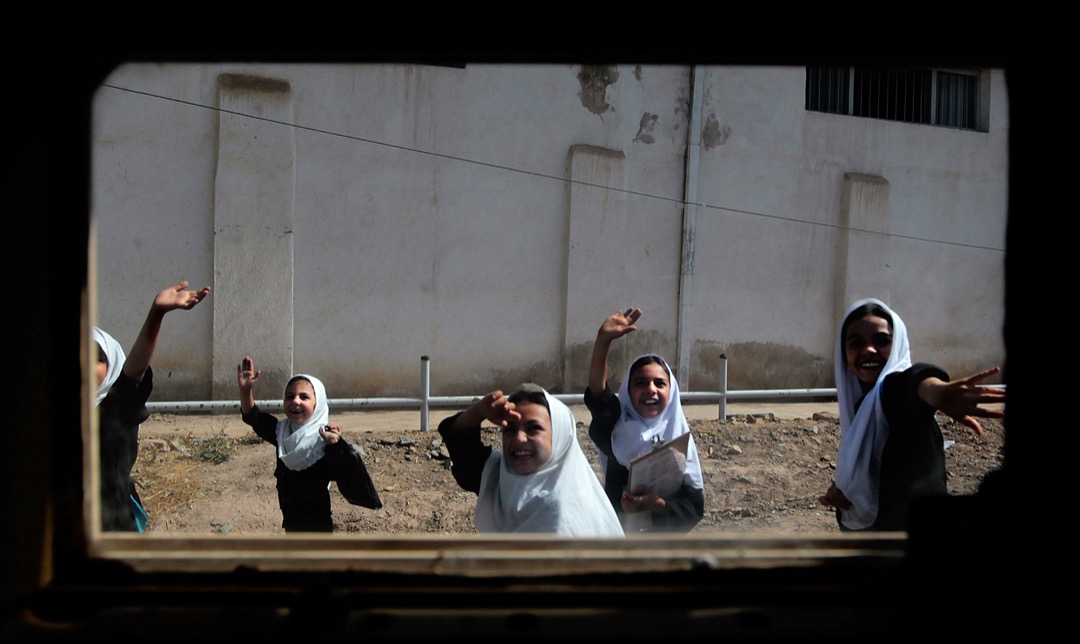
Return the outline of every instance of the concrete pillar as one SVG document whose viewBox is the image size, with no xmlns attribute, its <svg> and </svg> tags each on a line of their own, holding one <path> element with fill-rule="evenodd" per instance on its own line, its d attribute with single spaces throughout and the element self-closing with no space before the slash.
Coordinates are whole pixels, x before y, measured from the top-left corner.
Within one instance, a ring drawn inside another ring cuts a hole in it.
<svg viewBox="0 0 1080 644">
<path fill-rule="evenodd" d="M 591 352 L 596 332 L 603 320 L 630 301 L 626 273 L 626 242 L 627 208 L 625 192 L 625 156 L 622 152 L 585 145 L 571 146 L 569 158 L 570 188 L 564 365 L 564 392 L 581 392 L 586 385 Z M 618 343 L 612 350 L 617 351 L 627 343 Z"/>
<path fill-rule="evenodd" d="M 877 297 L 887 302 L 889 297 L 890 270 L 889 255 L 891 223 L 891 212 L 889 200 L 889 183 L 884 177 L 857 173 L 846 173 L 843 179 L 839 218 L 842 231 L 839 237 L 836 300 L 834 307 L 837 317 L 841 316 L 851 302 L 866 297 Z"/>
<path fill-rule="evenodd" d="M 284 81 L 239 75 L 222 75 L 218 82 L 220 110 L 214 204 L 214 252 L 213 395 L 216 400 L 237 397 L 235 367 L 245 355 L 250 355 L 263 376 L 255 393 L 257 399 L 276 399 L 281 396 L 293 364 L 293 250 L 295 155 L 294 105 L 290 84 Z"/>
</svg>

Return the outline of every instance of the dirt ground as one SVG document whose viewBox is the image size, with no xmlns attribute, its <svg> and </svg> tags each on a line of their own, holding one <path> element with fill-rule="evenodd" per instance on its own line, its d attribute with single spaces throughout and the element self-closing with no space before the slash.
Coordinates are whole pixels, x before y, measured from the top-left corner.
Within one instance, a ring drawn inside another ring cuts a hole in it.
<svg viewBox="0 0 1080 644">
<path fill-rule="evenodd" d="M 758 406 L 745 413 L 729 407 L 727 421 L 719 421 L 716 406 L 687 412 L 702 461 L 707 512 L 694 534 L 725 534 L 740 533 L 803 534 L 837 532 L 835 517 L 816 501 L 831 482 L 840 431 L 834 401 L 793 406 Z M 257 438 L 236 414 L 155 414 L 141 427 L 139 459 L 132 473 L 150 517 L 149 532 L 174 533 L 283 534 L 274 481 L 275 449 Z M 332 413 L 332 421 L 342 427 L 345 438 L 361 449 L 384 506 L 379 511 L 349 505 L 334 488 L 331 492 L 335 530 L 342 533 L 418 534 L 453 535 L 474 532 L 473 515 L 476 496 L 457 487 L 449 468 L 450 462 L 436 430 L 438 422 L 453 411 L 431 413 L 428 431 L 421 431 L 419 412 L 363 412 Z M 1001 466 L 1004 429 L 1000 421 L 986 420 L 983 437 L 939 414 L 945 441 L 955 441 L 946 451 L 950 494 L 973 494 L 985 475 Z M 574 407 L 580 443 L 596 469 L 596 452 L 587 436 L 589 416 L 584 407 Z M 492 426 L 484 436 L 494 445 L 499 436 Z"/>
</svg>

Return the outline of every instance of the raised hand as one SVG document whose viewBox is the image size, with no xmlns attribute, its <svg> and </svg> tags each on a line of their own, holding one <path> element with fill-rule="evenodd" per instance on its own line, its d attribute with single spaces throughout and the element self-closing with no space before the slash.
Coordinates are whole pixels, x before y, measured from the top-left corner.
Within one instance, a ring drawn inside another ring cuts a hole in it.
<svg viewBox="0 0 1080 644">
<path fill-rule="evenodd" d="M 979 405 L 1001 403 L 1005 401 L 1006 394 L 1002 389 L 978 384 L 1000 371 L 1000 367 L 995 367 L 947 383 L 937 378 L 929 378 L 920 383 L 918 392 L 920 397 L 931 406 L 975 431 L 976 435 L 983 436 L 983 428 L 976 418 L 1002 418 L 1005 414 L 1003 410 L 983 408 Z"/>
<path fill-rule="evenodd" d="M 125 374 L 137 381 L 141 381 L 149 365 L 155 350 L 163 319 L 167 312 L 177 309 L 191 309 L 210 293 L 210 287 L 205 287 L 200 291 L 184 291 L 188 284 L 185 280 L 162 291 L 155 297 L 138 336 L 129 353 L 123 369 Z"/>
<path fill-rule="evenodd" d="M 636 330 L 635 322 L 639 319 L 643 311 L 639 308 L 629 308 L 625 311 L 621 311 L 617 312 L 605 320 L 598 332 L 598 340 L 610 342 Z"/>
<path fill-rule="evenodd" d="M 642 314 L 642 310 L 638 308 L 629 308 L 624 311 L 618 311 L 604 321 L 597 333 L 590 361 L 588 385 L 590 390 L 596 393 L 603 392 L 607 386 L 608 370 L 608 352 L 613 341 L 627 334 L 637 330 L 635 323 Z"/>
<path fill-rule="evenodd" d="M 199 291 L 187 290 L 188 281 L 182 281 L 177 284 L 163 290 L 155 297 L 153 307 L 163 312 L 179 309 L 190 310 L 205 298 L 211 291 L 208 285 Z"/>
<path fill-rule="evenodd" d="M 514 403 L 511 403 L 502 391 L 497 390 L 490 393 L 480 400 L 474 406 L 484 418 L 500 427 L 506 427 L 511 423 L 520 421 L 521 415 L 516 411 Z"/>
<path fill-rule="evenodd" d="M 250 392 L 261 376 L 261 372 L 255 369 L 252 359 L 246 355 L 237 367 L 237 378 L 239 389 L 243 392 Z"/>
</svg>

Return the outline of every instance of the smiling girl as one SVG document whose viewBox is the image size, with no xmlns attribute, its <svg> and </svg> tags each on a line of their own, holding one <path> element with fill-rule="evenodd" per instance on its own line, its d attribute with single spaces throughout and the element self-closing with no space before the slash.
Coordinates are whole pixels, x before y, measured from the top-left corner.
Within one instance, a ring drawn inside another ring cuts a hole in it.
<svg viewBox="0 0 1080 644">
<path fill-rule="evenodd" d="M 275 472 L 279 503 L 283 517 L 283 529 L 287 532 L 331 532 L 333 528 L 329 490 L 330 482 L 336 480 L 342 493 L 350 503 L 378 510 L 382 505 L 361 457 L 342 437 L 340 427 L 329 423 L 329 407 L 324 386 L 320 380 L 307 374 L 295 374 L 287 383 L 283 399 L 285 418 L 280 420 L 258 408 L 255 402 L 253 389 L 260 376 L 250 357 L 245 357 L 236 368 L 243 420 L 264 440 L 276 446 L 278 455 Z"/>
<path fill-rule="evenodd" d="M 910 503 L 921 497 L 947 494 L 944 442 L 934 414 L 939 410 L 981 435 L 983 430 L 976 417 L 1003 418 L 1004 411 L 982 408 L 982 404 L 1004 402 L 1005 391 L 978 384 L 1000 371 L 997 367 L 951 382 L 947 373 L 935 365 L 911 362 L 906 326 L 897 314 L 878 299 L 865 299 L 854 303 L 846 313 L 838 335 L 834 368 L 841 419 L 841 436 L 834 483 L 819 500 L 823 505 L 836 508 L 841 531 L 868 530 L 885 531 L 906 530 Z"/>
<path fill-rule="evenodd" d="M 453 476 L 462 488 L 478 494 L 475 523 L 478 532 L 550 533 L 576 537 L 622 537 L 622 529 L 577 441 L 575 420 L 569 408 L 537 385 L 526 383 L 508 396 L 497 390 L 480 399 L 467 410 L 441 421 L 439 431 L 451 456 Z M 502 449 L 496 450 L 482 443 L 480 427 L 485 419 L 501 429 Z"/>
<path fill-rule="evenodd" d="M 680 401 L 678 385 L 666 361 L 657 354 L 646 354 L 634 360 L 628 368 L 617 397 L 608 386 L 608 352 L 613 341 L 638 329 L 634 324 L 642 314 L 641 309 L 633 308 L 611 315 L 598 330 L 592 354 L 588 386 L 583 399 L 593 418 L 588 433 L 600 452 L 605 491 L 613 508 L 625 518 L 628 532 L 671 531 L 689 532 L 704 516 L 703 480 L 696 448 L 690 436 L 682 486 L 677 493 L 663 499 L 646 487 L 628 491 L 629 463 L 659 445 L 690 432 Z"/>
</svg>

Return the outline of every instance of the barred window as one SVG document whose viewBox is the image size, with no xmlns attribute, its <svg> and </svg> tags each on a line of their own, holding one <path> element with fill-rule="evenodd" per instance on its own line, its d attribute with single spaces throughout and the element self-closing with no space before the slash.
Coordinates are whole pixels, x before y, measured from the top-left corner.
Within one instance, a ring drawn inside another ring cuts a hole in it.
<svg viewBox="0 0 1080 644">
<path fill-rule="evenodd" d="M 806 110 L 975 130 L 986 130 L 980 122 L 980 75 L 976 72 L 971 72 L 918 67 L 840 66 L 812 66 L 807 68 L 806 85 Z"/>
</svg>

